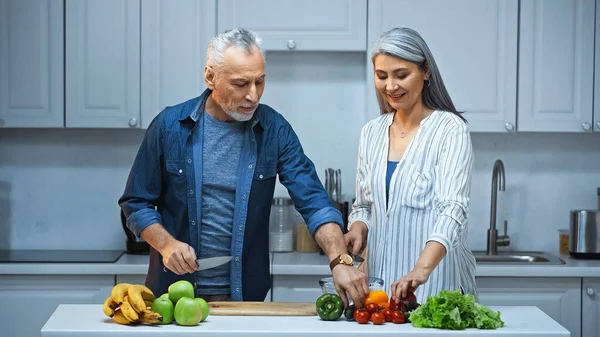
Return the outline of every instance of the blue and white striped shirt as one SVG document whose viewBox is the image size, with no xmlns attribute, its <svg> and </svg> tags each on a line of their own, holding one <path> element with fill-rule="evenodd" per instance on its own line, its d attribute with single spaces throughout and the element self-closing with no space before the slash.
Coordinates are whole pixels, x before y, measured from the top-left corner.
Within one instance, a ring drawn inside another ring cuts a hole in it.
<svg viewBox="0 0 600 337">
<path fill-rule="evenodd" d="M 419 287 L 415 294 L 419 303 L 424 303 L 427 297 L 435 295 L 445 289 L 455 290 L 462 288 L 465 293 L 477 294 L 475 279 L 475 259 L 467 244 L 467 223 L 471 179 L 473 168 L 473 154 L 470 134 L 466 124 L 457 115 L 442 111 L 435 111 L 422 121 L 392 176 L 389 187 L 389 200 L 386 208 L 386 176 L 389 142 L 389 127 L 393 121 L 393 114 L 385 114 L 367 123 L 361 131 L 358 158 L 356 199 L 348 222 L 363 221 L 368 226 L 367 263 L 369 276 L 382 278 L 389 293 L 391 284 L 411 271 L 428 241 L 437 241 L 446 248 L 447 254 L 430 276 L 427 283 Z"/>
</svg>

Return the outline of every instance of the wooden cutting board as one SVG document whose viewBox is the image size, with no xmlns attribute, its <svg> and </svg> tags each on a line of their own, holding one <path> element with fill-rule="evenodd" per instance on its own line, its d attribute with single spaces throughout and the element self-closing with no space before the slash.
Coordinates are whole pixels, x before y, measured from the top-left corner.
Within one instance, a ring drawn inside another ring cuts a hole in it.
<svg viewBox="0 0 600 337">
<path fill-rule="evenodd" d="M 313 316 L 317 315 L 316 310 L 316 304 L 313 302 L 253 302 L 234 301 L 230 302 L 208 302 L 209 308 L 210 308 L 209 315 L 222 316 Z"/>
</svg>

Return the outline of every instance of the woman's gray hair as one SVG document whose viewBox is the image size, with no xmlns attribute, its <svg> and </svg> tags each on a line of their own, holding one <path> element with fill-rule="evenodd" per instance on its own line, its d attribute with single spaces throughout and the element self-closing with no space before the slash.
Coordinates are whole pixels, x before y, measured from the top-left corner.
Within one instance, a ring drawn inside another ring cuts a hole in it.
<svg viewBox="0 0 600 337">
<path fill-rule="evenodd" d="M 208 46 L 206 59 L 207 61 L 207 65 L 217 68 L 224 62 L 224 53 L 227 48 L 233 46 L 241 48 L 250 54 L 253 50 L 253 48 L 257 48 L 265 61 L 265 52 L 262 46 L 262 40 L 256 32 L 242 28 L 234 28 L 236 29 L 227 30 L 214 36 L 211 40 Z"/>
<path fill-rule="evenodd" d="M 372 45 L 370 51 L 370 56 L 373 63 L 377 56 L 382 54 L 391 56 L 414 63 L 422 70 L 428 70 L 429 74 L 429 79 L 425 81 L 422 94 L 423 104 L 430 109 L 437 109 L 451 112 L 457 115 L 466 122 L 463 116 L 457 111 L 445 86 L 440 73 L 433 56 L 428 46 L 419 33 L 409 28 L 403 27 L 401 28 L 393 28 L 383 33 Z M 383 98 L 379 92 L 376 92 L 381 114 L 396 112 Z"/>
</svg>

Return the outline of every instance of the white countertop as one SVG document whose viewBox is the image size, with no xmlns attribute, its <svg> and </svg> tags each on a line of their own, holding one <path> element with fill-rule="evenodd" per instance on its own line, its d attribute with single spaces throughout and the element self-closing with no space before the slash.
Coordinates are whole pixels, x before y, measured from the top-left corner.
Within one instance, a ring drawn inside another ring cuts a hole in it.
<svg viewBox="0 0 600 337">
<path fill-rule="evenodd" d="M 60 304 L 41 330 L 41 337 L 122 337 L 160 335 L 173 337 L 186 336 L 244 337 L 249 336 L 277 336 L 292 335 L 296 337 L 313 337 L 318 335 L 348 337 L 371 335 L 439 337 L 450 336 L 478 336 L 482 337 L 493 336 L 501 337 L 542 336 L 548 337 L 569 336 L 568 331 L 536 307 L 518 307 L 510 306 L 489 308 L 501 311 L 501 316 L 505 323 L 504 327 L 493 330 L 482 330 L 472 329 L 457 331 L 413 328 L 411 324 L 398 324 L 388 323 L 378 326 L 371 324 L 363 325 L 341 319 L 335 322 L 321 321 L 317 316 L 305 317 L 226 316 L 209 316 L 207 320 L 197 326 L 185 327 L 174 324 L 155 326 L 129 326 L 116 324 L 102 313 L 101 305 L 64 305 Z"/>
<path fill-rule="evenodd" d="M 0 263 L 0 274 L 7 275 L 146 275 L 148 266 L 149 255 L 137 255 L 123 254 L 117 262 L 111 263 Z M 477 264 L 476 275 L 478 277 L 600 277 L 600 260 L 579 260 L 573 259 L 568 256 L 559 256 L 566 263 L 561 265 L 537 265 L 533 264 L 513 265 L 487 264 Z M 329 265 L 326 256 L 315 253 L 305 253 L 294 252 L 290 253 L 273 253 L 271 269 L 273 275 L 330 275 Z"/>
</svg>

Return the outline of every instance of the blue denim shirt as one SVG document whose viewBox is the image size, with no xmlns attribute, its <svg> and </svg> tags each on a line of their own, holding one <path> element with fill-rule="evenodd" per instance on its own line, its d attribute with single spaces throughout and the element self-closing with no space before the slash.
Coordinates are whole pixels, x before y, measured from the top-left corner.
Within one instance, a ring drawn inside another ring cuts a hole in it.
<svg viewBox="0 0 600 337">
<path fill-rule="evenodd" d="M 314 165 L 304 153 L 300 143 L 290 124 L 278 112 L 266 105 L 260 104 L 251 120 L 246 125 L 237 178 L 236 196 L 231 247 L 232 260 L 230 267 L 232 301 L 262 301 L 271 286 L 269 251 L 269 217 L 275 185 L 276 175 L 287 189 L 298 211 L 306 221 L 309 231 L 313 236 L 319 226 L 332 221 L 342 227 L 341 213 L 332 205 L 326 192 L 316 173 Z M 142 230 L 153 223 L 159 223 L 175 238 L 192 246 L 198 256 L 199 238 L 202 210 L 196 199 L 196 194 L 200 193 L 202 174 L 202 163 L 194 163 L 192 133 L 203 131 L 202 120 L 198 114 L 203 113 L 206 100 L 212 91 L 207 89 L 201 96 L 177 105 L 164 108 L 149 125 L 130 172 L 124 193 L 119 200 L 128 227 L 139 237 Z M 183 278 L 195 284 L 195 273 L 178 276 L 169 270 L 163 272 L 162 256 L 151 247 L 146 285 L 157 294 L 165 293 L 171 283 Z"/>
</svg>

